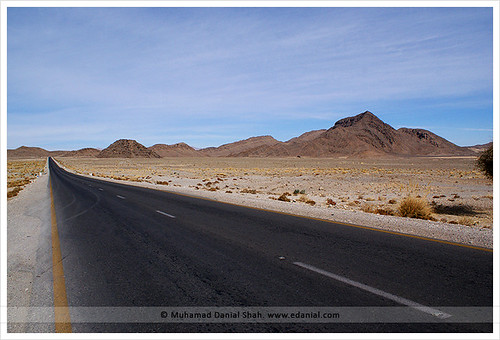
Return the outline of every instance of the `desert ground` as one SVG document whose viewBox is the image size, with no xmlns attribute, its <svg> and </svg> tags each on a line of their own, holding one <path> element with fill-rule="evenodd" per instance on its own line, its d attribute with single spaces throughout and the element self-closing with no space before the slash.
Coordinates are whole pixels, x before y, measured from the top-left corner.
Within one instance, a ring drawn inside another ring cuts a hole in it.
<svg viewBox="0 0 500 340">
<path fill-rule="evenodd" d="M 7 164 L 7 197 L 10 198 L 17 196 L 20 191 L 28 184 L 29 184 L 43 173 L 44 173 L 46 165 L 46 159 L 38 160 L 29 159 L 23 160 L 22 158 L 18 160 L 9 160 Z"/>
<path fill-rule="evenodd" d="M 457 228 L 465 226 L 491 230 L 493 223 L 493 193 L 492 180 L 485 177 L 475 166 L 475 157 L 422 157 L 379 159 L 350 159 L 346 158 L 326 159 L 300 158 L 218 158 L 202 157 L 196 158 L 122 159 L 74 158 L 57 157 L 57 161 L 66 168 L 77 173 L 119 181 L 148 184 L 165 190 L 196 194 L 207 197 L 215 193 L 220 200 L 246 205 L 245 201 L 259 201 L 264 207 L 274 201 L 290 205 L 300 215 L 305 208 L 313 206 L 317 209 L 328 210 L 333 216 L 340 211 L 350 211 L 373 215 L 400 215 L 399 206 L 404 198 L 410 196 L 420 198 L 429 204 L 431 212 L 428 218 L 435 223 L 454 224 Z"/>
</svg>

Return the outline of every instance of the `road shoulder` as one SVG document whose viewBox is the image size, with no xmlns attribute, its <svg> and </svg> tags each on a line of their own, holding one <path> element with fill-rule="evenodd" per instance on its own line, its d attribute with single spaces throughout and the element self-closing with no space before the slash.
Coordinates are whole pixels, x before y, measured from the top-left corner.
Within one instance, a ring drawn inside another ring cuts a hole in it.
<svg viewBox="0 0 500 340">
<path fill-rule="evenodd" d="M 27 324 L 27 320 L 33 317 L 34 310 L 24 307 L 53 307 L 52 296 L 52 281 L 51 258 L 50 235 L 50 207 L 49 174 L 44 174 L 31 183 L 15 197 L 7 202 L 7 208 L 7 298 L 9 310 L 8 315 L 8 332 L 16 333 L 21 332 L 53 332 L 51 324 Z"/>
</svg>

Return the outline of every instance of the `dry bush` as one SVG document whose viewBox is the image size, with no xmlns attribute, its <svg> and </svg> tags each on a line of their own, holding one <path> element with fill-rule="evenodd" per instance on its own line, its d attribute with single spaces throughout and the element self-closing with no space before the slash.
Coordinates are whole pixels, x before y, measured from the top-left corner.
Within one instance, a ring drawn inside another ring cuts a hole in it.
<svg viewBox="0 0 500 340">
<path fill-rule="evenodd" d="M 310 200 L 310 199 L 305 202 L 305 203 L 310 205 L 313 206 L 317 203 L 313 200 Z"/>
<path fill-rule="evenodd" d="M 290 199 L 287 197 L 287 193 L 283 193 L 278 199 L 279 201 L 290 202 Z"/>
<path fill-rule="evenodd" d="M 394 215 L 394 211 L 392 210 L 393 209 L 380 207 L 375 210 L 375 213 L 382 215 L 389 215 L 393 216 Z"/>
<path fill-rule="evenodd" d="M 17 195 L 22 189 L 22 187 L 16 187 L 12 190 L 7 192 L 7 198 L 9 198 L 17 196 Z"/>
<path fill-rule="evenodd" d="M 331 198 L 327 198 L 326 200 L 326 204 L 329 205 L 336 205 L 336 201 L 335 203 Z"/>
<path fill-rule="evenodd" d="M 383 215 L 394 215 L 394 211 L 392 209 L 381 207 L 376 207 L 369 204 L 364 204 L 361 208 L 362 211 L 369 213 L 371 213 Z"/>
<path fill-rule="evenodd" d="M 162 185 L 169 185 L 169 182 L 167 181 L 158 181 L 155 183 Z"/>
<path fill-rule="evenodd" d="M 472 226 L 476 224 L 476 222 L 473 218 L 466 216 L 462 216 L 457 220 L 458 224 L 469 226 Z"/>
<path fill-rule="evenodd" d="M 428 202 L 424 199 L 411 196 L 408 196 L 402 200 L 399 205 L 398 210 L 400 216 L 405 217 L 424 219 L 430 219 L 431 217 L 432 209 Z"/>
<path fill-rule="evenodd" d="M 253 189 L 249 189 L 245 188 L 241 190 L 240 193 L 244 193 L 257 194 L 257 190 Z"/>
<path fill-rule="evenodd" d="M 477 166 L 487 177 L 492 178 L 493 176 L 493 145 L 491 145 L 488 149 L 483 152 L 476 161 Z"/>
<path fill-rule="evenodd" d="M 20 179 L 11 181 L 8 182 L 7 187 L 8 188 L 13 188 L 22 186 L 26 185 L 30 183 L 30 180 L 29 180 L 25 178 L 24 179 Z"/>
</svg>

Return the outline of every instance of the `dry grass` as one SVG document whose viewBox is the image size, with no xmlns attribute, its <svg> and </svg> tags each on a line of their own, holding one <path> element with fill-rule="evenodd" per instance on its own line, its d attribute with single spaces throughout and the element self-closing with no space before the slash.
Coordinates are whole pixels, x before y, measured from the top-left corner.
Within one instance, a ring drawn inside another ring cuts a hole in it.
<svg viewBox="0 0 500 340">
<path fill-rule="evenodd" d="M 246 193 L 253 194 L 257 194 L 257 190 L 253 189 L 245 188 L 241 190 L 240 193 Z"/>
<path fill-rule="evenodd" d="M 336 202 L 331 199 L 332 198 L 327 198 L 326 200 L 326 204 L 332 206 L 336 205 Z"/>
<path fill-rule="evenodd" d="M 462 216 L 457 220 L 458 224 L 469 226 L 472 226 L 476 224 L 476 220 L 471 217 L 467 216 Z"/>
<path fill-rule="evenodd" d="M 288 193 L 283 193 L 282 195 L 278 197 L 278 199 L 279 201 L 290 202 L 290 199 L 286 196 L 290 194 Z"/>
<path fill-rule="evenodd" d="M 431 219 L 432 215 L 432 209 L 428 202 L 425 199 L 412 196 L 408 196 L 402 200 L 399 205 L 398 210 L 400 216 L 405 217 L 415 218 L 422 219 Z"/>
<path fill-rule="evenodd" d="M 13 160 L 7 162 L 7 186 L 8 190 L 7 193 L 7 197 L 10 198 L 17 196 L 22 189 L 39 175 L 39 173 L 43 172 L 45 167 L 46 161 L 44 160 Z"/>
</svg>

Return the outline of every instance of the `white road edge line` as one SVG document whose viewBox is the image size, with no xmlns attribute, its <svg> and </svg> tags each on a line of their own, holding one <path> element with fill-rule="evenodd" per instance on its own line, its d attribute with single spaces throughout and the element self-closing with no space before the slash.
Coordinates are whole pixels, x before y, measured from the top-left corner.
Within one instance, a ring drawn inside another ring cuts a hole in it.
<svg viewBox="0 0 500 340">
<path fill-rule="evenodd" d="M 352 280 L 342 276 L 337 275 L 310 265 L 300 262 L 293 262 L 293 264 L 298 266 L 315 272 L 334 279 L 347 284 L 369 292 L 376 295 L 389 299 L 403 305 L 405 305 L 431 315 L 440 319 L 445 319 L 451 317 L 452 315 L 446 313 L 436 309 L 422 305 L 416 302 L 394 295 L 358 282 Z"/>
<path fill-rule="evenodd" d="M 125 197 L 118 195 L 115 196 L 121 199 L 125 199 Z"/>
<path fill-rule="evenodd" d="M 172 218 L 176 218 L 176 216 L 171 215 L 167 213 L 163 212 L 159 210 L 156 210 L 156 212 L 169 217 Z"/>
</svg>

